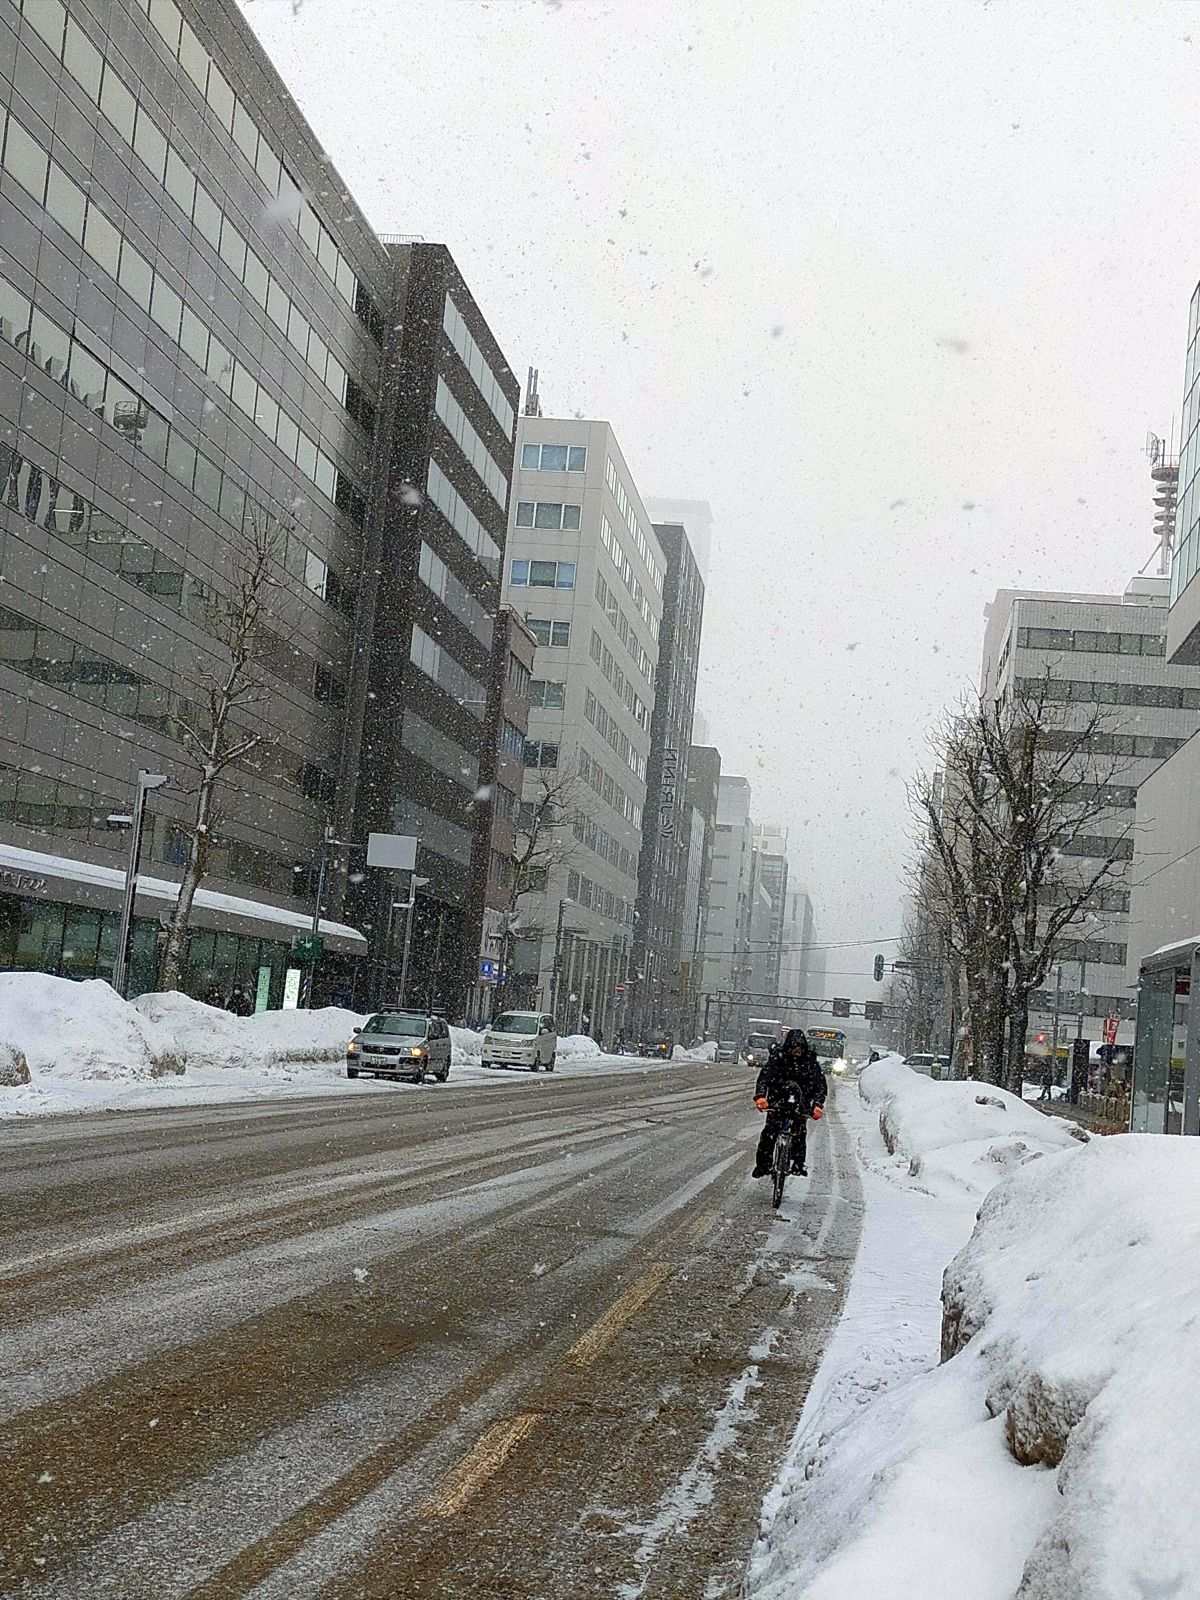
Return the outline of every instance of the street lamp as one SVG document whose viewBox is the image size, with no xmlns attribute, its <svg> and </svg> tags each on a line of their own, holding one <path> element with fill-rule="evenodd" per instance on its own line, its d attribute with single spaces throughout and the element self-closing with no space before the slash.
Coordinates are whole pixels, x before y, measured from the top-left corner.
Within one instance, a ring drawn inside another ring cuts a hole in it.
<svg viewBox="0 0 1200 1600">
<path fill-rule="evenodd" d="M 169 783 L 169 776 L 139 769 L 134 810 L 128 821 L 131 831 L 129 853 L 112 979 L 112 988 L 124 999 L 128 980 L 129 954 L 147 794 Z M 109 822 L 125 824 L 125 818 L 109 818 Z"/>
<path fill-rule="evenodd" d="M 562 897 L 559 902 L 555 941 L 551 991 L 551 1011 L 557 1026 L 558 1020 L 558 1001 L 562 952 L 563 928 L 566 908 L 573 903 L 569 897 Z"/>
<path fill-rule="evenodd" d="M 409 959 L 412 920 L 417 888 L 428 884 L 430 879 L 412 874 L 410 878 L 410 890 L 407 902 L 393 902 L 390 910 L 402 909 L 406 911 L 406 917 L 401 972 L 398 999 L 398 1008 L 403 1009 L 405 997 Z M 391 918 L 389 915 L 389 934 L 387 948 L 390 956 L 391 939 L 390 934 Z"/>
</svg>

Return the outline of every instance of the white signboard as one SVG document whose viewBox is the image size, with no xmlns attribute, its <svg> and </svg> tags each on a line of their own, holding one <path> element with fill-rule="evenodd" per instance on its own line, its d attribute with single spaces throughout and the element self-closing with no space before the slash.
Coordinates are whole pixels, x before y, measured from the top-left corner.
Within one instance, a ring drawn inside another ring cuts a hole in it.
<svg viewBox="0 0 1200 1600">
<path fill-rule="evenodd" d="M 386 833 L 372 832 L 368 834 L 367 857 L 367 866 L 407 871 L 414 871 L 416 866 L 417 837 Z"/>
<path fill-rule="evenodd" d="M 282 1009 L 296 1009 L 298 1005 L 301 976 L 301 968 L 289 968 L 286 970 L 284 991 L 282 1001 Z"/>
</svg>

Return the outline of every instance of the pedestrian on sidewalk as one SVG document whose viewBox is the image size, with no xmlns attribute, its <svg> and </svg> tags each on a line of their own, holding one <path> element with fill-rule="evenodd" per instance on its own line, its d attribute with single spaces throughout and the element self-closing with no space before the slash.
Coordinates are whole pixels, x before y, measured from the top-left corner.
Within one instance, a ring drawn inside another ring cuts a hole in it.
<svg viewBox="0 0 1200 1600">
<path fill-rule="evenodd" d="M 1041 1092 L 1038 1097 L 1039 1101 L 1050 1101 L 1052 1097 L 1052 1087 L 1054 1079 L 1054 1066 L 1053 1059 L 1049 1054 L 1046 1058 Z"/>
</svg>

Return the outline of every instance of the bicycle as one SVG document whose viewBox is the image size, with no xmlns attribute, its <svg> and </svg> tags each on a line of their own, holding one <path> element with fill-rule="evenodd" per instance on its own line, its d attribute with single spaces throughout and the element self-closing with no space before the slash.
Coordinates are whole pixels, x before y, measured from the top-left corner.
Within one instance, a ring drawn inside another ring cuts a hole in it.
<svg viewBox="0 0 1200 1600">
<path fill-rule="evenodd" d="M 791 1172 L 793 1129 L 797 1113 L 803 1119 L 806 1110 L 790 1095 L 784 1107 L 783 1119 L 776 1136 L 772 1157 L 772 1204 L 774 1209 L 779 1209 L 783 1197 L 786 1180 Z"/>
</svg>

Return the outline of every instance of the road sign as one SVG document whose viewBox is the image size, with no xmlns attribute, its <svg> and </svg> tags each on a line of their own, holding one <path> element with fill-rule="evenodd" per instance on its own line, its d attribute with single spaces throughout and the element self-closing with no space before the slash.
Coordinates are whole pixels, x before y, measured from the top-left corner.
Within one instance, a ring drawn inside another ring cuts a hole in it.
<svg viewBox="0 0 1200 1600">
<path fill-rule="evenodd" d="M 292 940 L 291 951 L 294 958 L 303 962 L 310 962 L 320 959 L 324 952 L 324 938 L 318 935 L 295 935 Z"/>
<path fill-rule="evenodd" d="M 851 1003 L 850 999 L 836 998 L 832 1002 L 832 1015 L 840 1017 L 849 1017 L 851 1014 Z"/>
<path fill-rule="evenodd" d="M 883 1006 L 882 1002 L 872 1001 L 864 1001 L 864 1015 L 866 1020 L 871 1021 L 877 1021 L 882 1020 L 883 1014 Z"/>
<path fill-rule="evenodd" d="M 376 832 L 368 833 L 367 866 L 407 871 L 414 871 L 416 865 L 417 839 L 413 836 Z"/>
<path fill-rule="evenodd" d="M 496 964 L 494 960 L 487 958 L 481 958 L 479 964 L 479 977 L 481 981 L 493 981 L 496 975 Z"/>
</svg>

